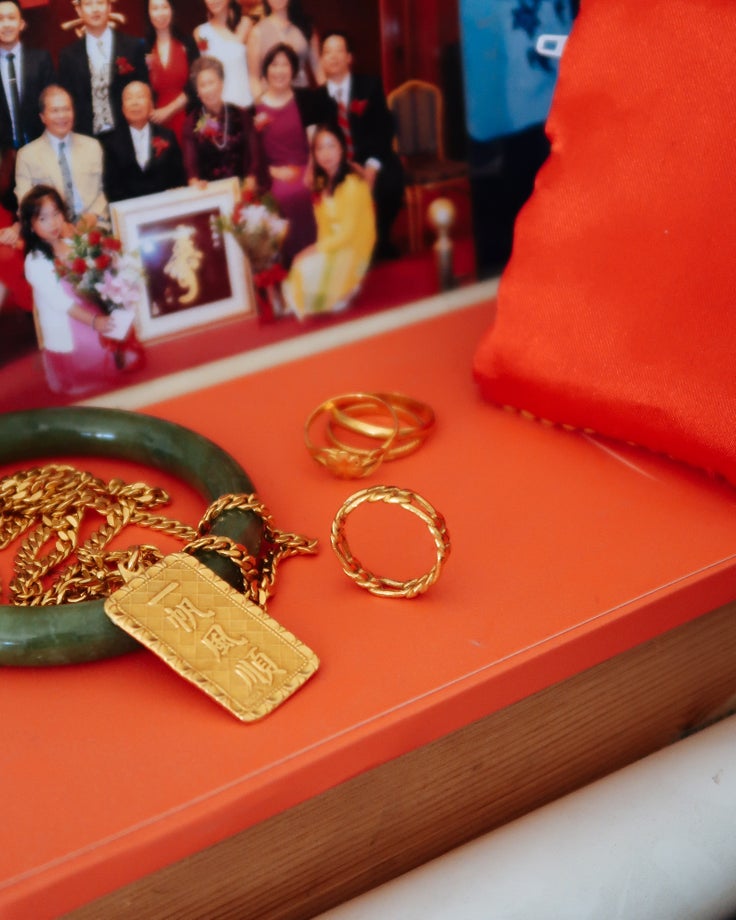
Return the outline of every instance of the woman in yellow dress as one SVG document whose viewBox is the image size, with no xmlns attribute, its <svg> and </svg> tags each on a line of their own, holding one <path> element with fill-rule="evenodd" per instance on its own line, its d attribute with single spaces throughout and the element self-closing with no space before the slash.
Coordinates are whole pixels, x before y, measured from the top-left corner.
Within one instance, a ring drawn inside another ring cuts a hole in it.
<svg viewBox="0 0 736 920">
<path fill-rule="evenodd" d="M 376 236 L 374 207 L 370 189 L 366 181 L 355 173 L 348 162 L 345 138 L 341 130 L 336 126 L 320 125 L 313 134 L 312 147 L 317 241 L 296 256 L 283 288 L 286 303 L 299 318 L 317 314 L 333 313 L 346 308 L 359 289 L 370 262 Z"/>
</svg>

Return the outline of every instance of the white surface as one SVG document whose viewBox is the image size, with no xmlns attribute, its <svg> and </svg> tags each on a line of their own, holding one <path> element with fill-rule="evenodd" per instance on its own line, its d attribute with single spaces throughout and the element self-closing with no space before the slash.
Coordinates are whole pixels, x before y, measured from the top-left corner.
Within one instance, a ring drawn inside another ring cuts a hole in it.
<svg viewBox="0 0 736 920">
<path fill-rule="evenodd" d="M 736 715 L 528 815 L 333 910 L 321 915 L 322 920 L 545 920 L 727 920 L 736 916 Z"/>
<path fill-rule="evenodd" d="M 253 373 L 310 355 L 330 350 L 355 341 L 426 320 L 447 313 L 464 309 L 485 299 L 490 302 L 496 295 L 498 288 L 498 278 L 474 284 L 395 308 L 387 309 L 362 318 L 316 331 L 295 336 L 275 344 L 243 352 L 239 354 L 130 387 L 103 394 L 80 404 L 126 409 L 134 409 Z"/>
</svg>

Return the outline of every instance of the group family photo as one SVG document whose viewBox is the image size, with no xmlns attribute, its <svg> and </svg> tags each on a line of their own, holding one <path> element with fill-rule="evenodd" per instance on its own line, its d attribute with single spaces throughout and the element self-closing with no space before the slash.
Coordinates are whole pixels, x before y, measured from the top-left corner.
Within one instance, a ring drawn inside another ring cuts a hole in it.
<svg viewBox="0 0 736 920">
<path fill-rule="evenodd" d="M 77 0 L 58 24 L 58 53 L 26 40 L 31 13 L 17 0 L 0 0 L 0 288 L 3 311 L 16 307 L 32 315 L 48 390 L 75 398 L 120 384 L 146 361 L 146 340 L 188 329 L 191 315 L 206 324 L 242 311 L 301 319 L 336 314 L 349 308 L 371 266 L 398 257 L 391 233 L 404 202 L 405 173 L 395 146 L 396 128 L 380 76 L 357 71 L 353 35 L 314 18 L 298 0 L 242 4 L 234 0 L 198 0 L 200 21 L 192 25 L 193 4 L 180 7 L 175 0 L 149 0 L 140 7 L 124 0 Z"/>
<path fill-rule="evenodd" d="M 318 0 L 0 0 L 0 410 L 66 403 L 253 349 L 295 335 L 433 296 L 445 282 L 456 285 L 497 276 L 510 256 L 516 215 L 531 192 L 537 170 L 550 151 L 543 124 L 556 81 L 557 63 L 545 49 L 564 40 L 578 7 L 574 0 L 501 0 L 490 7 L 482 0 L 374 0 L 351 6 Z M 440 232 L 451 235 L 453 254 L 438 273 Z M 440 211 L 430 207 L 441 196 L 451 203 Z"/>
</svg>

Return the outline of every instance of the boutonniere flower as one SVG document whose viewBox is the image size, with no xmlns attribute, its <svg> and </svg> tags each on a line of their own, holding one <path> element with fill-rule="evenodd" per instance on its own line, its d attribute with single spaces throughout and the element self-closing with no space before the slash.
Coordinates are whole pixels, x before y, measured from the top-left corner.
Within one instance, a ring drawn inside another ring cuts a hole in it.
<svg viewBox="0 0 736 920">
<path fill-rule="evenodd" d="M 169 141 L 163 138 L 157 137 L 152 138 L 152 145 L 154 153 L 154 156 L 160 156 L 164 151 L 168 149 L 170 145 Z"/>
<path fill-rule="evenodd" d="M 134 67 L 124 56 L 120 56 L 116 58 L 116 68 L 119 75 L 125 75 L 134 72 Z"/>
<path fill-rule="evenodd" d="M 195 126 L 195 132 L 203 138 L 210 139 L 217 137 L 219 128 L 218 123 L 203 113 L 199 118 Z"/>
<path fill-rule="evenodd" d="M 272 117 L 268 112 L 263 111 L 256 114 L 253 121 L 255 129 L 260 132 L 273 121 Z"/>
<path fill-rule="evenodd" d="M 350 112 L 358 116 L 362 116 L 368 104 L 368 100 L 363 100 L 355 99 L 350 102 L 349 109 Z"/>
<path fill-rule="evenodd" d="M 208 41 L 206 38 L 201 37 L 196 40 L 197 47 L 200 52 L 206 52 L 209 46 Z"/>
</svg>

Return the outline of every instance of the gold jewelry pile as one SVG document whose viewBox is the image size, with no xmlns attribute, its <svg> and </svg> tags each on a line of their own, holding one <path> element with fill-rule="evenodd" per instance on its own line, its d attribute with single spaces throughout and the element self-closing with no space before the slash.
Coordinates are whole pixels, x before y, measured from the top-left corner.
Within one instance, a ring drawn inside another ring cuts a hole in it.
<svg viewBox="0 0 736 920">
<path fill-rule="evenodd" d="M 444 519 L 427 500 L 413 491 L 392 486 L 379 485 L 358 492 L 348 498 L 336 515 L 331 530 L 331 544 L 344 571 L 357 585 L 378 596 L 412 598 L 424 592 L 437 580 L 450 551 L 450 539 Z M 371 474 L 384 462 L 407 456 L 422 446 L 435 428 L 435 413 L 429 405 L 400 393 L 380 392 L 376 393 L 352 393 L 332 397 L 321 404 L 309 415 L 304 428 L 305 443 L 313 459 L 335 476 L 344 479 L 363 478 Z M 382 502 L 404 508 L 416 515 L 427 525 L 434 541 L 437 555 L 435 565 L 424 575 L 403 582 L 379 576 L 366 569 L 351 551 L 345 531 L 346 518 L 363 502 Z M 313 432 L 321 426 L 321 443 L 314 442 Z"/>
<path fill-rule="evenodd" d="M 339 478 L 363 478 L 371 474 L 384 462 L 409 455 L 421 446 L 434 429 L 435 415 L 431 407 L 426 404 L 399 393 L 353 393 L 333 397 L 320 404 L 308 417 L 304 433 L 306 446 L 315 461 Z M 326 443 L 316 444 L 311 434 L 319 421 L 324 421 L 322 434 Z"/>
<path fill-rule="evenodd" d="M 14 562 L 14 575 L 7 588 L 11 604 L 26 606 L 48 606 L 106 597 L 164 556 L 156 546 L 141 544 L 112 552 L 107 546 L 128 524 L 168 534 L 185 542 L 184 551 L 209 550 L 228 557 L 241 569 L 247 594 L 262 607 L 272 592 L 277 564 L 282 559 L 295 554 L 316 552 L 316 541 L 274 529 L 271 515 L 255 495 L 230 495 L 221 497 L 208 508 L 196 529 L 153 512 L 170 501 L 166 491 L 139 483 L 127 484 L 116 478 L 107 483 L 91 474 L 66 465 L 52 465 L 17 472 L 0 480 L 0 550 L 21 538 Z M 253 511 L 265 524 L 259 561 L 243 546 L 228 538 L 208 534 L 213 520 L 225 511 L 236 508 Z M 84 540 L 80 537 L 83 521 L 95 512 L 103 523 Z"/>
<path fill-rule="evenodd" d="M 316 552 L 316 541 L 274 529 L 270 513 L 254 494 L 226 494 L 211 504 L 195 529 L 153 512 L 170 500 L 164 490 L 114 479 L 107 483 L 91 474 L 65 465 L 50 465 L 13 474 L 0 481 L 0 549 L 20 540 L 9 590 L 13 604 L 24 606 L 51 606 L 104 598 L 104 611 L 113 623 L 164 660 L 174 670 L 244 722 L 262 718 L 296 691 L 320 666 L 315 652 L 266 613 L 266 601 L 273 592 L 277 566 L 284 557 Z M 128 524 L 164 533 L 184 541 L 183 551 L 165 556 L 158 548 L 145 544 L 112 551 L 108 545 Z M 211 532 L 220 516 L 235 510 L 252 513 L 257 530 L 253 540 L 254 552 L 232 538 Z M 227 558 L 236 565 L 225 580 L 214 571 L 219 561 L 211 553 Z"/>
</svg>

